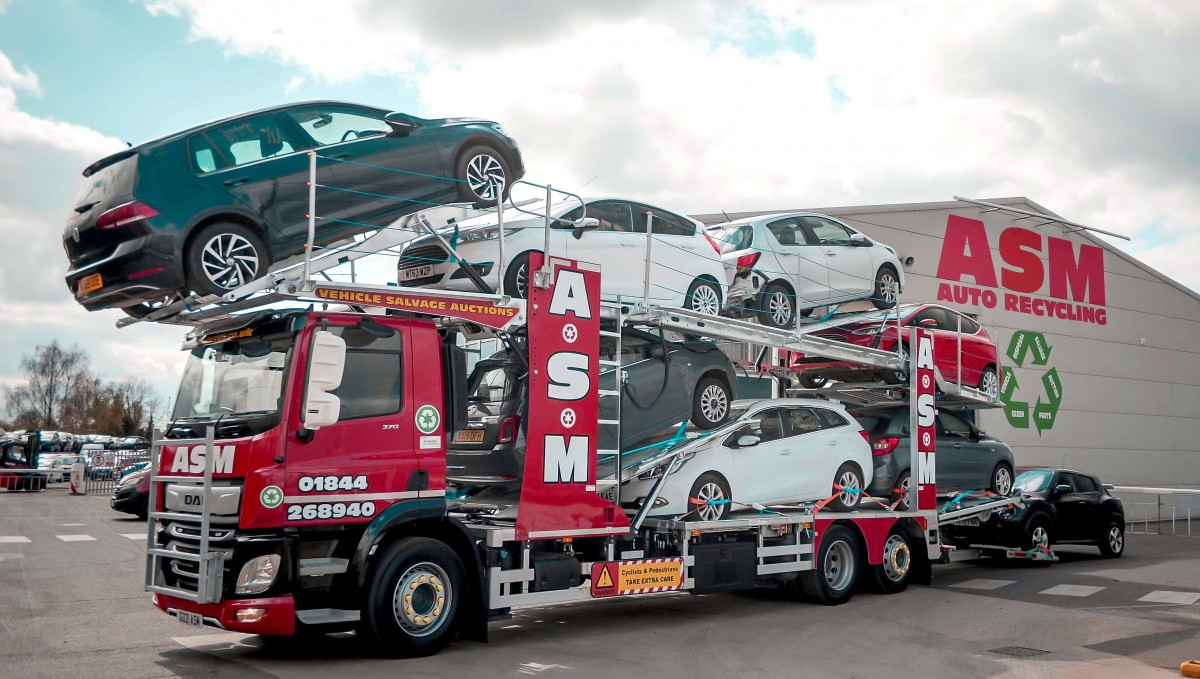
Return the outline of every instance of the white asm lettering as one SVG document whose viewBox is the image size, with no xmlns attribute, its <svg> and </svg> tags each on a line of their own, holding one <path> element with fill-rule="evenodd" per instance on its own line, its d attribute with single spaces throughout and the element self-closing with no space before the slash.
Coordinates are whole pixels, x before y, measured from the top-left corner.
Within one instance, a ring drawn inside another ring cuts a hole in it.
<svg viewBox="0 0 1200 679">
<path fill-rule="evenodd" d="M 206 446 L 202 444 L 195 446 L 189 450 L 186 446 L 181 446 L 175 450 L 173 461 L 170 472 L 200 473 L 204 472 L 206 457 Z M 213 472 L 223 474 L 232 473 L 235 454 L 235 445 L 226 445 L 224 446 L 214 446 Z"/>
</svg>

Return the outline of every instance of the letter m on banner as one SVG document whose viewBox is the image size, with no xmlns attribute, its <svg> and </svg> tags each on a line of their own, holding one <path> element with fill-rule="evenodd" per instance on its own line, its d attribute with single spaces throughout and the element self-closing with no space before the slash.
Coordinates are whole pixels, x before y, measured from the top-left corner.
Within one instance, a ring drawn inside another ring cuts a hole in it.
<svg viewBox="0 0 1200 679">
<path fill-rule="evenodd" d="M 547 288 L 531 286 L 527 305 L 528 319 L 529 398 L 525 415 L 527 450 L 515 535 L 520 540 L 627 533 L 629 522 L 623 511 L 597 495 L 597 438 L 599 413 L 598 376 L 600 317 L 600 271 L 597 265 L 550 257 L 551 285 Z M 541 269 L 544 256 L 531 252 L 529 266 L 531 271 Z"/>
</svg>

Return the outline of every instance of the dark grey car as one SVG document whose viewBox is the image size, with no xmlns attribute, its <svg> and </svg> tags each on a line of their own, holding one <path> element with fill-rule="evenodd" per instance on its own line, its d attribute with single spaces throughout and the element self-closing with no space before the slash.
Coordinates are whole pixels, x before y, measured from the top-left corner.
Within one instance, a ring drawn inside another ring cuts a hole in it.
<svg viewBox="0 0 1200 679">
<path fill-rule="evenodd" d="M 736 376 L 728 356 L 711 341 L 691 341 L 676 335 L 628 328 L 623 331 L 619 359 L 616 338 L 601 336 L 600 360 L 619 361 L 626 378 L 620 405 L 621 434 L 620 449 L 627 450 L 649 437 L 686 420 L 705 430 L 721 425 L 728 418 L 730 405 L 736 397 Z M 500 352 L 477 364 L 469 379 L 470 408 L 468 425 L 453 434 L 447 448 L 447 478 L 460 483 L 496 483 L 520 478 L 524 463 L 524 408 L 527 401 L 525 371 L 508 352 Z M 615 399 L 601 399 L 600 420 L 615 419 Z M 612 427 L 601 427 L 598 438 L 599 449 L 613 449 Z M 613 389 L 612 367 L 601 367 L 599 382 L 601 389 Z M 512 432 L 513 421 L 520 425 Z"/>
<path fill-rule="evenodd" d="M 1008 445 L 990 436 L 954 412 L 938 410 L 936 433 L 936 478 L 938 491 L 990 490 L 1005 495 L 1012 489 L 1014 462 L 1013 454 Z M 909 406 L 852 410 L 852 414 L 868 433 L 873 455 L 874 479 L 868 490 L 869 495 L 897 500 L 910 486 L 910 469 Z M 898 508 L 907 508 L 903 502 Z"/>
</svg>

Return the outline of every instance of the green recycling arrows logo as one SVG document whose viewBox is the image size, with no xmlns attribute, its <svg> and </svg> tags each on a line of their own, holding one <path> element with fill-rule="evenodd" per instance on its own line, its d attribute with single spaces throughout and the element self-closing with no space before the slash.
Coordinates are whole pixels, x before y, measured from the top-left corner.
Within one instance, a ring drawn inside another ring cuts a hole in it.
<svg viewBox="0 0 1200 679">
<path fill-rule="evenodd" d="M 1039 394 L 1031 411 L 1029 402 L 1015 399 L 1019 386 L 1013 368 L 1002 367 L 1000 398 L 1005 405 L 1005 415 L 1010 425 L 1015 428 L 1029 429 L 1031 418 L 1039 434 L 1053 427 L 1063 396 L 1062 382 L 1055 368 L 1051 367 L 1041 376 L 1045 399 Z M 1039 332 L 1018 330 L 1012 335 L 1006 355 L 1018 367 L 1025 367 L 1026 360 L 1030 358 L 1030 367 L 1047 366 L 1052 349 L 1043 334 Z"/>
</svg>

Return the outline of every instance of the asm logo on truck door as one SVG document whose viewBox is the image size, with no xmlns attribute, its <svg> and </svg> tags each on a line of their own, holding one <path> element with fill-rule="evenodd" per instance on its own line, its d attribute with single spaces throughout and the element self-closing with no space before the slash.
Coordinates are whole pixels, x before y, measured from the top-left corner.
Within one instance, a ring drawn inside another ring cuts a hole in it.
<svg viewBox="0 0 1200 679">
<path fill-rule="evenodd" d="M 206 446 L 202 444 L 190 448 L 182 446 L 175 449 L 172 462 L 169 468 L 171 473 L 204 473 L 206 457 Z M 213 445 L 214 453 L 213 470 L 214 474 L 232 474 L 236 450 L 234 445 L 217 446 Z"/>
<path fill-rule="evenodd" d="M 532 287 L 528 304 L 529 378 L 530 392 L 527 416 L 527 452 L 516 530 L 518 539 L 621 533 L 629 526 L 625 514 L 597 495 L 596 444 L 598 425 L 599 284 L 600 272 L 592 265 L 554 258 L 550 260 L 554 281 L 549 289 Z M 542 267 L 541 255 L 531 252 L 530 270 Z"/>
</svg>

